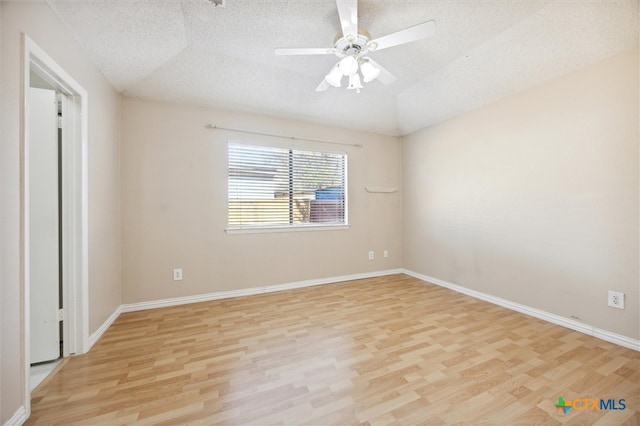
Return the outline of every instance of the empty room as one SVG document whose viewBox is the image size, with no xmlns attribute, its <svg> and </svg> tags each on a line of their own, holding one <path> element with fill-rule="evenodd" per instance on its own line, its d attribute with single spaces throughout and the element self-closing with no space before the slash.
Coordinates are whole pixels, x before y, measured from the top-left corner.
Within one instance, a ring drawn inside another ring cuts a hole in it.
<svg viewBox="0 0 640 426">
<path fill-rule="evenodd" d="M 555 424 L 640 425 L 640 3 L 636 0 L 459 0 L 0 0 L 0 425 L 346 425 Z"/>
</svg>

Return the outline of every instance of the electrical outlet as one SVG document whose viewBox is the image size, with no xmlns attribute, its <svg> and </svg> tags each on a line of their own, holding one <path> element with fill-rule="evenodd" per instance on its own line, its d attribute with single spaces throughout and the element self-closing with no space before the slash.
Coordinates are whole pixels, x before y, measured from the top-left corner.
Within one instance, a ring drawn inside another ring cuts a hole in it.
<svg viewBox="0 0 640 426">
<path fill-rule="evenodd" d="M 368 259 L 370 260 L 374 260 L 374 251 L 369 251 L 368 254 Z"/>
<path fill-rule="evenodd" d="M 608 293 L 608 306 L 620 309 L 624 309 L 624 298 L 625 294 L 621 292 L 618 292 L 609 290 Z"/>
<path fill-rule="evenodd" d="M 178 269 L 173 269 L 173 280 L 175 281 L 179 281 L 183 279 L 183 272 L 181 268 L 176 268 Z"/>
<path fill-rule="evenodd" d="M 388 258 L 389 256 L 388 250 L 384 250 L 383 252 L 383 256 L 384 258 Z"/>
</svg>

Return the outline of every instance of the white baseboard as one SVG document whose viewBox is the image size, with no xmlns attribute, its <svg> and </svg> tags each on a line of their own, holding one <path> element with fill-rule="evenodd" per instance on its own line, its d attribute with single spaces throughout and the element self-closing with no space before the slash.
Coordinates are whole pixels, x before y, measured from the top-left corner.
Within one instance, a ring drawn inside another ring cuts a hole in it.
<svg viewBox="0 0 640 426">
<path fill-rule="evenodd" d="M 632 338 L 602 329 L 571 319 L 547 312 L 542 310 L 517 303 L 488 294 L 480 292 L 455 284 L 409 270 L 403 269 L 401 272 L 426 282 L 430 283 L 494 304 L 558 325 L 625 347 L 638 351 L 640 351 L 640 340 Z"/>
<path fill-rule="evenodd" d="M 18 408 L 11 418 L 10 418 L 5 422 L 3 426 L 20 426 L 26 422 L 28 417 L 27 416 L 26 410 L 24 405 Z"/>
<path fill-rule="evenodd" d="M 402 269 L 395 269 L 365 273 L 294 282 L 290 283 L 219 292 L 151 301 L 120 305 L 89 338 L 87 353 L 91 348 L 118 317 L 121 313 L 181 305 L 186 304 L 259 294 L 334 283 L 353 280 L 378 277 L 383 276 L 403 273 Z"/>
<path fill-rule="evenodd" d="M 452 283 L 405 269 L 388 270 L 300 281 L 289 283 L 218 292 L 196 295 L 127 304 L 120 305 L 113 314 L 90 336 L 89 343 L 90 349 L 121 313 L 181 305 L 185 304 L 224 299 L 243 296 L 262 294 L 266 293 L 354 280 L 378 277 L 402 273 L 472 297 L 541 319 L 621 346 L 640 351 L 640 340 L 635 339 L 541 310 L 477 291 Z"/>
<path fill-rule="evenodd" d="M 286 284 L 274 285 L 264 287 L 264 292 L 280 291 L 306 287 L 320 285 L 331 284 L 340 282 L 379 277 L 403 273 L 402 269 L 392 269 L 394 270 L 375 271 L 375 272 L 355 274 L 320 279 L 300 281 Z"/>
<path fill-rule="evenodd" d="M 92 347 L 106 331 L 118 317 L 122 311 L 122 306 L 119 306 L 103 323 L 96 331 L 89 336 L 88 346 L 86 352 L 88 352 Z"/>
<path fill-rule="evenodd" d="M 223 299 L 235 297 L 262 294 L 277 291 L 281 291 L 312 286 L 321 285 L 353 280 L 378 277 L 383 276 L 402 273 L 401 269 L 388 270 L 332 277 L 317 279 L 300 281 L 289 283 L 264 286 L 235 290 L 216 292 L 212 293 L 143 302 L 120 305 L 120 312 L 130 312 L 193 303 Z"/>
</svg>

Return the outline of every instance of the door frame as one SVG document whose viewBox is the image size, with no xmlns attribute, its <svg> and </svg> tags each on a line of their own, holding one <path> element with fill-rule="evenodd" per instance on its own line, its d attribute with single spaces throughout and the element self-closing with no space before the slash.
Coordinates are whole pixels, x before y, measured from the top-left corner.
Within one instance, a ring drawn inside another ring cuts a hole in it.
<svg viewBox="0 0 640 426">
<path fill-rule="evenodd" d="M 89 347 L 88 280 L 88 174 L 87 159 L 88 131 L 88 95 L 85 89 L 68 74 L 42 49 L 26 35 L 22 33 L 22 48 L 23 56 L 22 69 L 21 118 L 21 183 L 20 187 L 21 201 L 20 251 L 21 271 L 21 297 L 22 319 L 21 329 L 22 343 L 24 405 L 28 419 L 31 413 L 30 366 L 30 292 L 29 201 L 29 119 L 28 108 L 29 102 L 30 72 L 33 71 L 43 78 L 62 95 L 63 121 L 61 158 L 63 171 L 60 186 L 63 192 L 62 203 L 62 229 L 60 234 L 63 252 L 62 259 L 63 297 L 64 314 L 63 319 L 63 356 L 85 353 Z"/>
</svg>

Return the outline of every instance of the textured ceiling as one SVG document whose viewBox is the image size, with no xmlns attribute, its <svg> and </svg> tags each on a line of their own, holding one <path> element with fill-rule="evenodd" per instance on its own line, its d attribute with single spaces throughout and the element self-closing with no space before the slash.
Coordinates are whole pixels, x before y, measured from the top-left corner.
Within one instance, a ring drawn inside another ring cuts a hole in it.
<svg viewBox="0 0 640 426">
<path fill-rule="evenodd" d="M 331 47 L 340 27 L 335 0 L 226 0 L 226 8 L 215 7 L 207 0 L 49 0 L 48 4 L 72 32 L 75 38 L 117 90 L 130 96 L 259 113 L 388 134 L 407 134 L 633 47 L 638 44 L 639 0 L 563 0 L 549 1 L 523 0 L 435 0 L 431 1 L 363 0 L 358 1 L 359 27 L 365 29 L 375 38 L 433 19 L 438 25 L 435 37 L 369 54 L 372 58 L 396 75 L 398 80 L 389 87 L 373 80 L 358 94 L 343 88 L 329 88 L 328 92 L 316 93 L 315 88 L 338 59 L 334 55 L 285 57 L 273 55 L 275 47 Z"/>
</svg>

